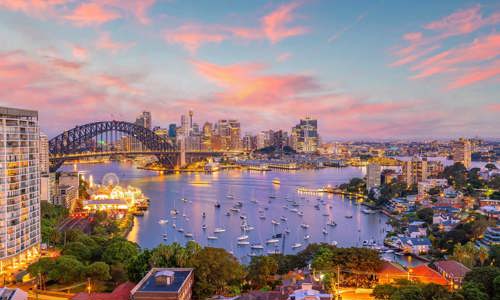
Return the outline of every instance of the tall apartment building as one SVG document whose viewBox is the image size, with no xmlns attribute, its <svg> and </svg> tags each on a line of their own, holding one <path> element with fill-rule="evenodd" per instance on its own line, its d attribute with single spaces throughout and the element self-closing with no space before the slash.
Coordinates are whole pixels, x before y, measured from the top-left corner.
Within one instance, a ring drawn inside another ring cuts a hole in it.
<svg viewBox="0 0 500 300">
<path fill-rule="evenodd" d="M 369 192 L 372 188 L 376 187 L 379 187 L 381 184 L 381 166 L 377 164 L 369 164 L 367 167 L 367 176 L 366 174 L 367 182 L 367 189 Z"/>
<path fill-rule="evenodd" d="M 39 151 L 40 163 L 40 173 L 43 174 L 48 174 L 49 172 L 50 163 L 49 158 L 49 147 L 48 136 L 42 133 L 40 133 Z"/>
<path fill-rule="evenodd" d="M 319 143 L 319 137 L 318 133 L 317 120 L 308 117 L 300 120 L 299 124 L 292 128 L 292 146 L 295 150 L 299 152 L 303 152 L 307 153 L 314 152 L 318 149 Z"/>
<path fill-rule="evenodd" d="M 41 238 L 40 233 L 40 168 L 39 145 L 40 139 L 38 121 L 38 115 L 36 111 L 0 107 L 0 216 L 0 274 L 9 266 L 30 261 L 37 256 Z"/>
<path fill-rule="evenodd" d="M 428 163 L 427 158 L 422 158 L 415 155 L 411 160 L 403 162 L 402 171 L 403 181 L 409 186 L 410 186 L 426 179 L 429 177 L 428 168 Z"/>
<path fill-rule="evenodd" d="M 452 151 L 453 159 L 455 163 L 459 162 L 462 163 L 468 170 L 471 166 L 471 157 L 472 151 L 471 144 L 470 140 L 461 138 L 457 141 L 452 142 Z"/>
</svg>

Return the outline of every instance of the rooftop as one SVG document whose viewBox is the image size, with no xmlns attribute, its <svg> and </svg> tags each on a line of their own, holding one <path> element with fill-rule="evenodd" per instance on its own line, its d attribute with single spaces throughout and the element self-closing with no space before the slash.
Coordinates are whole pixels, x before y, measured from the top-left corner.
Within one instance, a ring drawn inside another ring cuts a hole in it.
<svg viewBox="0 0 500 300">
<path fill-rule="evenodd" d="M 140 281 L 132 291 L 132 295 L 136 292 L 178 292 L 188 277 L 189 277 L 193 270 L 188 268 L 154 268 Z M 164 283 L 160 284 L 156 282 L 156 275 L 158 274 L 161 276 L 165 274 L 165 271 L 173 272 L 173 281 L 169 284 Z"/>
<path fill-rule="evenodd" d="M 471 270 L 459 262 L 452 260 L 448 260 L 444 261 L 438 261 L 433 264 L 439 269 L 451 276 L 456 277 L 464 277 L 466 273 L 467 273 Z"/>
</svg>

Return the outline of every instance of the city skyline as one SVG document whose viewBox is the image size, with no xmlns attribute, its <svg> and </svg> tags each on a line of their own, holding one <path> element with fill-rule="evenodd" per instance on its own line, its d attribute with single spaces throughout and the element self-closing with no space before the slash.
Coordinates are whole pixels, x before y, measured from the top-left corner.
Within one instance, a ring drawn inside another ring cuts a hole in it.
<svg viewBox="0 0 500 300">
<path fill-rule="evenodd" d="M 192 109 L 200 126 L 206 121 L 239 119 L 243 133 L 274 129 L 290 130 L 302 117 L 309 116 L 318 120 L 318 129 L 324 142 L 332 140 L 457 138 L 461 136 L 498 138 L 498 94 L 500 36 L 496 31 L 500 22 L 500 6 L 488 2 L 446 1 L 424 5 L 408 5 L 398 2 L 364 2 L 357 6 L 326 1 L 268 1 L 223 3 L 166 1 L 121 2 L 117 1 L 60 1 L 44 2 L 0 1 L 0 37 L 10 42 L 0 46 L 0 105 L 40 110 L 40 128 L 51 137 L 75 126 L 98 120 L 116 120 L 133 121 L 142 110 L 152 111 L 153 125 L 165 128 Z"/>
</svg>

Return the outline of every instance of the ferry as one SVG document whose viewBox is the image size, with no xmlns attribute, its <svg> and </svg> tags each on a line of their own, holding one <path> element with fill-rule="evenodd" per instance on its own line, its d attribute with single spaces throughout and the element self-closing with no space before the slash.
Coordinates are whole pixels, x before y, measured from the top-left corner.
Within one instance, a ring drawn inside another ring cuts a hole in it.
<svg viewBox="0 0 500 300">
<path fill-rule="evenodd" d="M 280 185 L 280 179 L 278 178 L 274 178 L 272 181 L 272 183 L 276 185 Z"/>
<path fill-rule="evenodd" d="M 252 244 L 251 247 L 253 249 L 264 249 L 264 246 L 261 244 Z"/>
<path fill-rule="evenodd" d="M 278 239 L 270 239 L 265 242 L 268 244 L 275 244 L 280 242 L 280 240 Z"/>
<path fill-rule="evenodd" d="M 214 233 L 222 233 L 226 231 L 224 228 L 217 227 L 216 229 L 215 227 Z"/>
<path fill-rule="evenodd" d="M 292 249 L 294 249 L 302 247 L 302 244 L 300 243 L 295 243 L 292 245 Z"/>
</svg>

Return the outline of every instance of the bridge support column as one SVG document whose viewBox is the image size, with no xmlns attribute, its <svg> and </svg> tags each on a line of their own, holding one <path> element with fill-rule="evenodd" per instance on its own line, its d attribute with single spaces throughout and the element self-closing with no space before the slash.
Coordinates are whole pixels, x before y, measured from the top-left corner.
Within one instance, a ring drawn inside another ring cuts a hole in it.
<svg viewBox="0 0 500 300">
<path fill-rule="evenodd" d="M 180 168 L 184 168 L 186 165 L 186 142 L 184 137 L 183 136 L 180 140 L 180 147 L 179 164 Z"/>
</svg>

